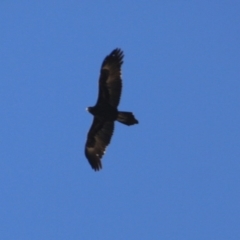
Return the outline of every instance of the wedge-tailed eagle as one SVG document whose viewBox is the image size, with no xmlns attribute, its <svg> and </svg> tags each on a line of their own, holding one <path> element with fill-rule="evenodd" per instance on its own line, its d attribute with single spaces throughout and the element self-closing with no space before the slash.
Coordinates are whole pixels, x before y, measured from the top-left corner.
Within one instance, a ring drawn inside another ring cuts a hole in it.
<svg viewBox="0 0 240 240">
<path fill-rule="evenodd" d="M 124 124 L 129 126 L 131 125 L 138 124 L 138 120 L 134 116 L 132 112 L 118 111 L 118 107 L 121 95 L 122 86 L 121 71 L 121 67 L 123 60 L 124 55 L 122 50 L 117 48 L 111 52 L 108 56 L 106 56 L 102 64 L 100 72 L 98 98 L 96 104 L 92 107 L 88 107 L 87 110 L 94 116 L 92 125 L 88 133 L 85 148 L 85 154 L 92 168 L 96 171 L 100 170 L 102 167 L 101 159 L 105 153 L 106 147 L 110 144 L 111 138 L 113 134 L 114 128 L 114 122 L 117 121 Z"/>
</svg>

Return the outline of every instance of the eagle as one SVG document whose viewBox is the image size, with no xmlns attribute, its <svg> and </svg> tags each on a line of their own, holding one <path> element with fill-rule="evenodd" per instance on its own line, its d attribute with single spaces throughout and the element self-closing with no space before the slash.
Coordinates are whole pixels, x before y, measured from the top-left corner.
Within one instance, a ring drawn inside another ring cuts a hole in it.
<svg viewBox="0 0 240 240">
<path fill-rule="evenodd" d="M 105 153 L 106 147 L 110 144 L 111 138 L 113 134 L 115 121 L 117 121 L 128 126 L 140 123 L 134 116 L 132 112 L 118 111 L 118 106 L 120 101 L 122 86 L 121 71 L 121 67 L 123 63 L 123 59 L 124 55 L 122 49 L 116 48 L 107 56 L 105 58 L 101 66 L 100 72 L 98 98 L 95 106 L 87 108 L 87 111 L 93 115 L 93 121 L 87 136 L 85 147 L 85 155 L 89 162 L 91 166 L 95 171 L 99 171 L 102 167 L 101 159 Z"/>
</svg>

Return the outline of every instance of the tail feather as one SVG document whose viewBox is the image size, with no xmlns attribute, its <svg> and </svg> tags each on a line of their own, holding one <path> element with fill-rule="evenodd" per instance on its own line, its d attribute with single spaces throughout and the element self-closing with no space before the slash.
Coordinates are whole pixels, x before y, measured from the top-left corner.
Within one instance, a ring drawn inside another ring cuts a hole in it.
<svg viewBox="0 0 240 240">
<path fill-rule="evenodd" d="M 117 121 L 118 121 L 124 124 L 129 126 L 131 125 L 138 124 L 138 121 L 134 116 L 132 112 L 119 112 L 118 114 Z"/>
</svg>

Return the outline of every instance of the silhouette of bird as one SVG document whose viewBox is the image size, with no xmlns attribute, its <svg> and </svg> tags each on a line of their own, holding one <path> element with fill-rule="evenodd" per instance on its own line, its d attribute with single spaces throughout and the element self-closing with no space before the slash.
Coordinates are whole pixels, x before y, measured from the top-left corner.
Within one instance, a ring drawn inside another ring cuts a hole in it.
<svg viewBox="0 0 240 240">
<path fill-rule="evenodd" d="M 138 124 L 138 120 L 134 116 L 132 112 L 118 111 L 118 107 L 121 95 L 122 86 L 121 71 L 121 66 L 123 63 L 123 59 L 124 55 L 122 50 L 117 48 L 110 53 L 104 60 L 101 67 L 99 81 L 99 89 L 98 98 L 96 104 L 92 107 L 88 107 L 87 110 L 94 116 L 92 125 L 88 133 L 85 148 L 85 154 L 92 168 L 96 171 L 100 170 L 102 167 L 101 159 L 105 152 L 106 148 L 110 143 L 113 134 L 114 128 L 114 122 L 117 121 L 128 126 Z"/>
</svg>

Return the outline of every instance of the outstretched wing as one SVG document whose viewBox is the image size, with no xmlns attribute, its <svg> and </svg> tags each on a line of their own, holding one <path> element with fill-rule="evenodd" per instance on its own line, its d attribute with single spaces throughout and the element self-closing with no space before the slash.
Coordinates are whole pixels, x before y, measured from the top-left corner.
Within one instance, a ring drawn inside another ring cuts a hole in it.
<svg viewBox="0 0 240 240">
<path fill-rule="evenodd" d="M 103 122 L 96 118 L 94 118 L 93 122 L 88 134 L 86 143 L 85 148 L 85 154 L 90 164 L 95 171 L 99 170 L 102 168 L 101 159 L 105 152 L 106 147 L 107 147 L 110 142 L 114 129 L 114 122 Z"/>
<path fill-rule="evenodd" d="M 120 99 L 122 86 L 121 73 L 121 66 L 123 62 L 123 52 L 119 49 L 115 49 L 105 58 L 102 64 L 100 73 L 99 84 L 99 91 L 97 103 L 96 105 L 103 103 L 108 103 L 115 107 L 117 107 L 119 103 Z"/>
</svg>

